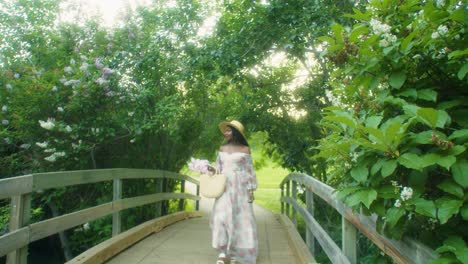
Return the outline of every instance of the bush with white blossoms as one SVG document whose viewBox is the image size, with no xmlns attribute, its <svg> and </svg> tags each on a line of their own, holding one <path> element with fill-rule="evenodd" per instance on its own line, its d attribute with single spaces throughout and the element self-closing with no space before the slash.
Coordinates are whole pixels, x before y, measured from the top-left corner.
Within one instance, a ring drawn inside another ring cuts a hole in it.
<svg viewBox="0 0 468 264">
<path fill-rule="evenodd" d="M 333 66 L 334 70 L 329 82 L 333 88 L 329 93 L 345 102 L 345 107 L 335 104 L 325 110 L 322 124 L 329 134 L 319 144 L 320 153 L 315 157 L 326 159 L 330 169 L 329 180 L 340 184 L 338 196 L 349 206 L 377 216 L 377 230 L 389 237 L 400 239 L 404 236 L 411 236 L 437 248 L 441 259 L 432 263 L 462 263 L 467 248 L 462 236 L 468 216 L 468 204 L 466 198 L 468 162 L 467 143 L 468 137 L 467 108 L 468 96 L 466 92 L 468 77 L 466 7 L 461 1 L 391 1 L 370 1 L 367 10 L 358 10 L 346 15 L 354 25 L 347 27 L 334 23 L 330 35 L 320 37 L 327 45 L 324 55 Z M 433 223 L 431 233 L 413 227 L 424 225 L 428 222 Z M 357 160 L 354 153 L 359 153 Z"/>
</svg>

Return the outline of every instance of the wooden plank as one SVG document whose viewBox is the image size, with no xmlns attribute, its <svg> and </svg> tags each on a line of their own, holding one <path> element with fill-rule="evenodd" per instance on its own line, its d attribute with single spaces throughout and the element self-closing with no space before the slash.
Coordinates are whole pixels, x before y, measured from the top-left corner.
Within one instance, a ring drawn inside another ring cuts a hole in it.
<svg viewBox="0 0 468 264">
<path fill-rule="evenodd" d="M 308 189 L 306 189 L 306 208 L 308 213 L 313 217 L 314 217 L 314 205 L 313 192 Z M 312 232 L 308 229 L 306 229 L 306 243 L 309 248 L 309 250 L 313 256 L 315 253 L 315 240 Z"/>
<path fill-rule="evenodd" d="M 295 200 L 290 197 L 286 197 L 282 199 L 287 203 L 291 205 L 301 214 L 304 219 L 306 223 L 307 228 L 314 232 L 313 234 L 332 263 L 337 264 L 350 264 L 349 260 L 346 257 L 341 251 L 340 249 L 327 233 L 313 217 Z"/>
<path fill-rule="evenodd" d="M 309 250 L 307 246 L 302 239 L 295 226 L 286 215 L 276 215 L 280 221 L 287 233 L 289 243 L 299 263 L 307 264 L 316 263 L 316 261 Z"/>
<path fill-rule="evenodd" d="M 39 190 L 53 188 L 63 187 L 73 185 L 92 183 L 100 182 L 105 181 L 109 181 L 115 178 L 118 169 L 100 169 L 98 170 L 89 170 L 71 171 L 55 172 L 41 173 L 33 174 L 34 180 L 33 189 L 34 191 Z"/>
<path fill-rule="evenodd" d="M 112 236 L 114 236 L 118 235 L 121 231 L 121 215 L 120 211 L 115 211 L 113 212 L 112 221 Z M 120 179 L 114 179 L 113 182 L 113 201 L 121 200 L 122 196 L 122 180 Z"/>
<path fill-rule="evenodd" d="M 107 203 L 93 207 L 50 219 L 36 223 L 30 225 L 31 233 L 30 242 L 32 242 L 68 229 L 74 227 L 110 214 L 113 212 L 112 202 Z"/>
<path fill-rule="evenodd" d="M 398 263 L 426 263 L 433 259 L 437 258 L 438 255 L 431 249 L 419 242 L 406 238 L 401 241 L 392 240 L 385 237 L 378 233 L 376 229 L 376 216 L 368 217 L 351 211 L 351 209 L 347 207 L 340 201 L 336 197 L 334 193 L 335 189 L 308 175 L 299 173 L 291 173 L 282 181 L 281 186 L 292 180 L 302 183 L 310 190 L 316 194 L 334 208 L 375 244 L 386 254 L 393 258 L 394 261 Z"/>
<path fill-rule="evenodd" d="M 66 263 L 69 264 L 99 264 L 104 262 L 152 233 L 158 232 L 167 226 L 179 221 L 190 218 L 203 216 L 201 212 L 186 212 L 184 211 L 165 216 L 146 222 L 103 242 L 96 246 L 84 252 Z"/>
<path fill-rule="evenodd" d="M 297 200 L 297 183 L 298 182 L 294 181 L 292 183 L 292 193 L 291 197 L 295 200 Z M 297 227 L 297 213 L 293 206 L 292 211 L 292 222 L 293 222 L 295 227 Z"/>
<path fill-rule="evenodd" d="M 24 175 L 26 176 L 21 176 L 2 179 L 0 179 L 0 199 L 3 199 L 28 193 L 31 193 L 33 188 L 33 176 L 31 175 Z"/>
<path fill-rule="evenodd" d="M 179 208 L 179 211 L 183 211 L 184 209 L 185 199 L 181 198 L 183 199 L 179 199 L 179 206 L 178 204 Z M 185 193 L 185 180 L 182 180 L 180 184 L 181 188 L 180 192 L 183 193 Z"/>
<path fill-rule="evenodd" d="M 125 169 L 119 168 L 117 169 L 109 169 L 87 170 L 73 171 L 53 172 L 33 174 L 33 190 L 38 190 L 62 187 L 73 185 L 92 183 L 112 180 L 116 178 L 123 179 L 133 179 L 156 178 L 167 178 L 179 180 L 185 180 L 196 184 L 200 184 L 198 180 L 185 175 L 167 171 L 160 170 L 138 169 Z"/>
<path fill-rule="evenodd" d="M 20 229 L 25 226 L 29 224 L 30 218 L 31 196 L 30 194 L 22 194 L 24 195 L 13 196 L 11 200 L 10 219 L 9 228 L 11 231 Z M 7 264 L 27 264 L 28 246 L 26 245 L 12 252 L 7 255 Z"/>
<path fill-rule="evenodd" d="M 344 254 L 352 264 L 358 263 L 357 262 L 357 231 L 353 224 L 348 221 L 345 217 L 342 217 L 342 250 Z"/>
<path fill-rule="evenodd" d="M 113 202 L 114 206 L 114 210 L 122 210 L 139 206 L 165 200 L 176 199 L 186 199 L 199 200 L 201 197 L 186 193 L 160 193 L 158 194 L 154 194 L 135 197 L 118 200 Z"/>
<path fill-rule="evenodd" d="M 11 252 L 28 245 L 29 241 L 29 239 L 30 231 L 28 227 L 23 227 L 23 228 L 12 231 L 0 237 L 0 257 L 1 257 Z"/>
</svg>

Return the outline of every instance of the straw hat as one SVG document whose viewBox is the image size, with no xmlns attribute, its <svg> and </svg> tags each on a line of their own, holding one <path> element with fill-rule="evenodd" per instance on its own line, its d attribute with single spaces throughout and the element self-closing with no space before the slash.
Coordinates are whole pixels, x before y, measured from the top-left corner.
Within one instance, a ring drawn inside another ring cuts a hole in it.
<svg viewBox="0 0 468 264">
<path fill-rule="evenodd" d="M 221 132 L 224 133 L 228 126 L 230 126 L 234 128 L 241 133 L 244 138 L 245 139 L 246 139 L 244 126 L 240 122 L 236 120 L 231 120 L 233 121 L 226 121 L 222 122 L 218 125 Z"/>
</svg>

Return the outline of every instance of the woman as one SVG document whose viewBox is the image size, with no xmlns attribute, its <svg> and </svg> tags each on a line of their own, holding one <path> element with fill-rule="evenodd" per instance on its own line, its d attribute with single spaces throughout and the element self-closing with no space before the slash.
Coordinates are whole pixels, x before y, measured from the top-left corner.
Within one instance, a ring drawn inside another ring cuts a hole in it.
<svg viewBox="0 0 468 264">
<path fill-rule="evenodd" d="M 254 170 L 249 147 L 244 134 L 244 127 L 240 122 L 233 120 L 234 121 L 220 123 L 219 127 L 224 136 L 226 143 L 220 149 L 216 162 L 217 170 L 227 177 L 226 189 L 222 196 L 216 199 L 213 208 L 210 221 L 210 226 L 212 230 L 212 246 L 220 252 L 216 264 L 233 263 L 255 264 L 258 250 L 257 231 L 256 222 L 253 211 L 252 203 L 254 199 L 253 193 L 257 187 L 256 175 Z"/>
</svg>

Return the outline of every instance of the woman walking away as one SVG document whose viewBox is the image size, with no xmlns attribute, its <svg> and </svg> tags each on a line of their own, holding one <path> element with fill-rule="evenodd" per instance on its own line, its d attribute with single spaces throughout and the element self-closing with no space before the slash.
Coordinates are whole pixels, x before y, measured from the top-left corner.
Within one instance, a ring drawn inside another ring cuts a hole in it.
<svg viewBox="0 0 468 264">
<path fill-rule="evenodd" d="M 257 227 L 252 205 L 254 198 L 253 192 L 257 189 L 256 175 L 254 169 L 249 147 L 244 134 L 244 127 L 239 121 L 233 120 L 232 121 L 219 123 L 219 127 L 224 136 L 226 143 L 221 146 L 216 162 L 216 166 L 219 172 L 225 175 L 227 179 L 225 192 L 220 197 L 215 200 L 210 221 L 210 225 L 212 232 L 212 246 L 220 252 L 216 264 L 236 263 L 249 264 L 255 264 L 258 252 Z"/>
</svg>

